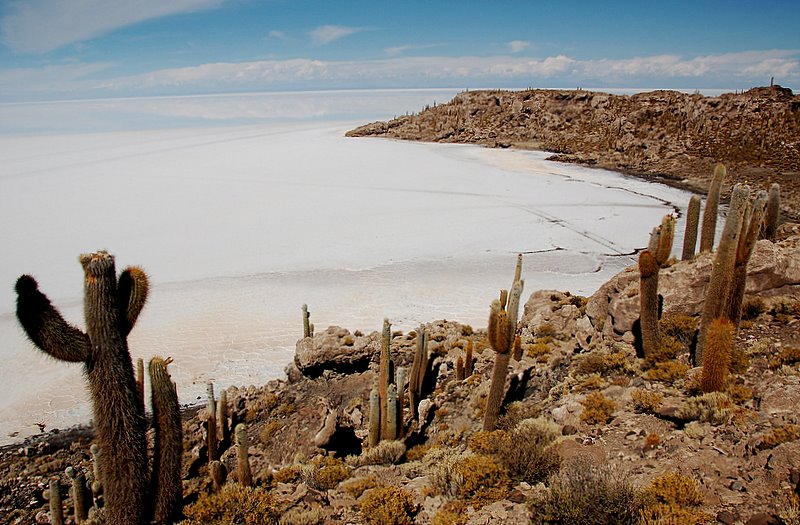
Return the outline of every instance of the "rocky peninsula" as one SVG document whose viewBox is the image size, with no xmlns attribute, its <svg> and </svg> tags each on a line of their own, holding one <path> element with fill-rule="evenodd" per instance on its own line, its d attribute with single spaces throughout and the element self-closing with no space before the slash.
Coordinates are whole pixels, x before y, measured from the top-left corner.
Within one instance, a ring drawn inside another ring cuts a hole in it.
<svg viewBox="0 0 800 525">
<path fill-rule="evenodd" d="M 348 132 L 348 137 L 373 136 L 409 140 L 477 144 L 489 147 L 543 150 L 554 153 L 549 159 L 599 167 L 645 177 L 699 192 L 707 191 L 715 162 L 725 163 L 732 176 L 724 193 L 734 181 L 748 181 L 757 188 L 766 188 L 775 181 L 782 187 L 784 215 L 797 220 L 800 216 L 800 96 L 778 85 L 713 97 L 661 90 L 627 96 L 580 90 L 537 89 L 517 91 L 464 91 L 449 102 L 428 107 L 416 114 L 398 117 L 390 121 L 367 124 Z"/>
</svg>

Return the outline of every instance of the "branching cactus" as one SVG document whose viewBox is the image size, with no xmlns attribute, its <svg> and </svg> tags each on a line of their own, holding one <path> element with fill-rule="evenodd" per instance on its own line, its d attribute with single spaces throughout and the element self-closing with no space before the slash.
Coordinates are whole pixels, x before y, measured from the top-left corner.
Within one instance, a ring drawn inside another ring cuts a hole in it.
<svg viewBox="0 0 800 525">
<path fill-rule="evenodd" d="M 171 379 L 167 367 L 172 361 L 171 357 L 166 359 L 156 356 L 151 359 L 148 366 L 150 379 L 153 414 L 153 425 L 156 430 L 150 493 L 154 505 L 153 522 L 158 523 L 171 523 L 180 516 L 182 509 L 182 466 L 183 442 L 182 425 L 174 422 L 180 422 L 180 409 L 176 385 Z"/>
<path fill-rule="evenodd" d="M 515 271 L 515 281 L 512 287 L 510 294 L 502 290 L 500 300 L 494 300 L 491 306 L 489 320 L 487 328 L 489 343 L 496 354 L 492 372 L 492 378 L 484 416 L 483 430 L 493 431 L 496 427 L 504 395 L 506 378 L 508 373 L 508 366 L 515 339 L 520 299 L 525 282 L 517 278 L 520 272 Z M 508 301 L 508 308 L 506 309 L 506 297 Z M 520 267 L 519 261 L 517 267 Z"/>
<path fill-rule="evenodd" d="M 726 174 L 726 167 L 720 163 L 715 166 L 714 174 L 708 192 L 704 214 L 701 233 L 700 252 L 712 251 L 715 239 L 718 209 L 720 198 L 721 186 Z"/>
<path fill-rule="evenodd" d="M 742 314 L 742 306 L 746 289 L 747 267 L 762 229 L 768 197 L 766 191 L 760 191 L 746 209 L 742 223 L 733 271 L 733 277 L 730 288 L 725 317 L 733 323 L 734 331 L 738 330 Z"/>
<path fill-rule="evenodd" d="M 16 282 L 18 320 L 30 339 L 39 349 L 58 360 L 83 364 L 92 399 L 97 443 L 99 447 L 99 480 L 102 484 L 107 521 L 116 525 L 140 525 L 153 519 L 153 508 L 150 502 L 157 496 L 148 493 L 150 484 L 145 433 L 146 424 L 141 396 L 134 375 L 134 369 L 126 340 L 144 306 L 148 291 L 148 281 L 145 272 L 137 267 L 128 267 L 117 278 L 113 256 L 103 251 L 79 257 L 84 273 L 84 296 L 85 332 L 68 324 L 38 287 L 34 277 L 22 275 Z M 181 427 L 180 417 L 171 420 L 170 425 Z M 161 470 L 168 468 L 162 463 Z"/>
<path fill-rule="evenodd" d="M 682 260 L 689 260 L 694 259 L 697 240 L 701 201 L 701 198 L 697 195 L 693 195 L 690 199 L 687 210 L 687 215 L 682 252 Z"/>
<path fill-rule="evenodd" d="M 729 309 L 730 292 L 733 276 L 742 221 L 749 194 L 749 186 L 738 184 L 733 187 L 729 210 L 718 248 L 713 262 L 709 284 L 707 288 L 695 357 L 696 365 L 702 366 L 705 349 L 705 344 L 706 333 L 711 322 L 715 319 L 726 316 Z"/>
<path fill-rule="evenodd" d="M 705 393 L 725 390 L 730 364 L 734 332 L 733 324 L 728 320 L 721 317 L 711 322 L 706 337 L 706 347 L 701 376 L 701 390 Z"/>
<path fill-rule="evenodd" d="M 653 231 L 648 248 L 640 253 L 638 264 L 640 275 L 640 317 L 642 336 L 642 345 L 645 358 L 656 351 L 660 345 L 659 318 L 658 279 L 660 270 L 669 260 L 673 244 L 675 219 L 672 215 L 666 215 L 662 220 L 662 224 Z"/>
<path fill-rule="evenodd" d="M 770 185 L 767 207 L 763 231 L 763 238 L 773 241 L 775 241 L 778 227 L 780 220 L 780 186 L 777 182 Z"/>
<path fill-rule="evenodd" d="M 252 486 L 253 483 L 251 470 L 249 462 L 249 443 L 246 424 L 241 423 L 236 426 L 235 432 L 238 478 L 238 484 L 245 486 Z"/>
</svg>

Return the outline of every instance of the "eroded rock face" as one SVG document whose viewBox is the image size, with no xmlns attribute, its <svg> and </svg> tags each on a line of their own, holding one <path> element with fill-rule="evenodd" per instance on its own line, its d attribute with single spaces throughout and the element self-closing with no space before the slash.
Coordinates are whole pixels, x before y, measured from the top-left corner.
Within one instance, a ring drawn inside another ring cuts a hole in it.
<svg viewBox="0 0 800 525">
<path fill-rule="evenodd" d="M 295 364 L 300 371 L 307 377 L 318 377 L 326 370 L 345 373 L 362 372 L 368 368 L 370 360 L 378 351 L 374 338 L 363 336 L 355 337 L 349 330 L 336 326 L 330 326 L 323 333 L 299 340 L 296 345 Z"/>
</svg>

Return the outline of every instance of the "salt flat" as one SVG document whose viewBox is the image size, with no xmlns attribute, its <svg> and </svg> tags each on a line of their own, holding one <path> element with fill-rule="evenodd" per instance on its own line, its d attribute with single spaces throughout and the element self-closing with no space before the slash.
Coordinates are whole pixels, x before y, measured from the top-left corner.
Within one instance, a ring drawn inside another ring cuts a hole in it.
<svg viewBox="0 0 800 525">
<path fill-rule="evenodd" d="M 449 318 L 482 327 L 491 299 L 511 281 L 516 253 L 525 252 L 526 292 L 554 287 L 586 295 L 634 260 L 632 252 L 646 245 L 649 231 L 667 212 L 686 206 L 688 194 L 600 170 L 544 162 L 546 154 L 462 146 L 344 138 L 344 132 L 365 120 L 308 109 L 307 119 L 242 118 L 248 99 L 234 101 L 191 99 L 191 115 L 204 112 L 216 125 L 176 120 L 181 126 L 169 127 L 163 123 L 177 117 L 163 108 L 165 122 L 118 129 L 102 115 L 120 114 L 94 108 L 90 118 L 105 125 L 74 131 L 44 127 L 0 133 L 0 217 L 4 250 L 0 265 L 0 357 L 0 376 L 5 394 L 0 402 L 0 444 L 32 433 L 40 421 L 53 428 L 89 421 L 90 411 L 79 366 L 53 361 L 32 348 L 15 320 L 13 284 L 21 273 L 31 273 L 69 321 L 82 326 L 82 273 L 77 254 L 104 248 L 117 256 L 117 266 L 142 264 L 153 280 L 151 298 L 129 340 L 133 357 L 173 356 L 172 372 L 183 403 L 199 400 L 209 379 L 219 386 L 258 384 L 281 375 L 302 332 L 300 306 L 307 302 L 318 331 L 331 324 L 369 331 L 379 329 L 384 316 L 405 331 L 421 322 Z M 149 102 L 179 112 L 180 101 L 162 100 Z M 277 102 L 259 106 L 256 97 L 249 101 L 270 116 Z M 70 112 L 56 103 L 49 110 L 60 116 Z M 372 98 L 358 111 L 374 112 Z M 134 113 L 137 103 L 131 102 L 123 109 Z M 17 116 L 19 107 L 0 108 Z M 27 108 L 47 115 L 47 108 Z"/>
</svg>

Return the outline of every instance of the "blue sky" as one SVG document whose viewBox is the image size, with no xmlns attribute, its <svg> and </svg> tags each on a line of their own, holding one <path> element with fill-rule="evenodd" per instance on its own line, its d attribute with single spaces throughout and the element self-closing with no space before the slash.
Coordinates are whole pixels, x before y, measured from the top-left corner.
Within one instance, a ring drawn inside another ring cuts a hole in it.
<svg viewBox="0 0 800 525">
<path fill-rule="evenodd" d="M 3 0 L 0 4 L 0 101 L 45 100 L 264 91 L 436 87 L 551 87 L 710 88 L 745 89 L 774 82 L 796 89 L 800 86 L 800 1 L 608 1 L 444 1 L 184 0 Z"/>
</svg>

